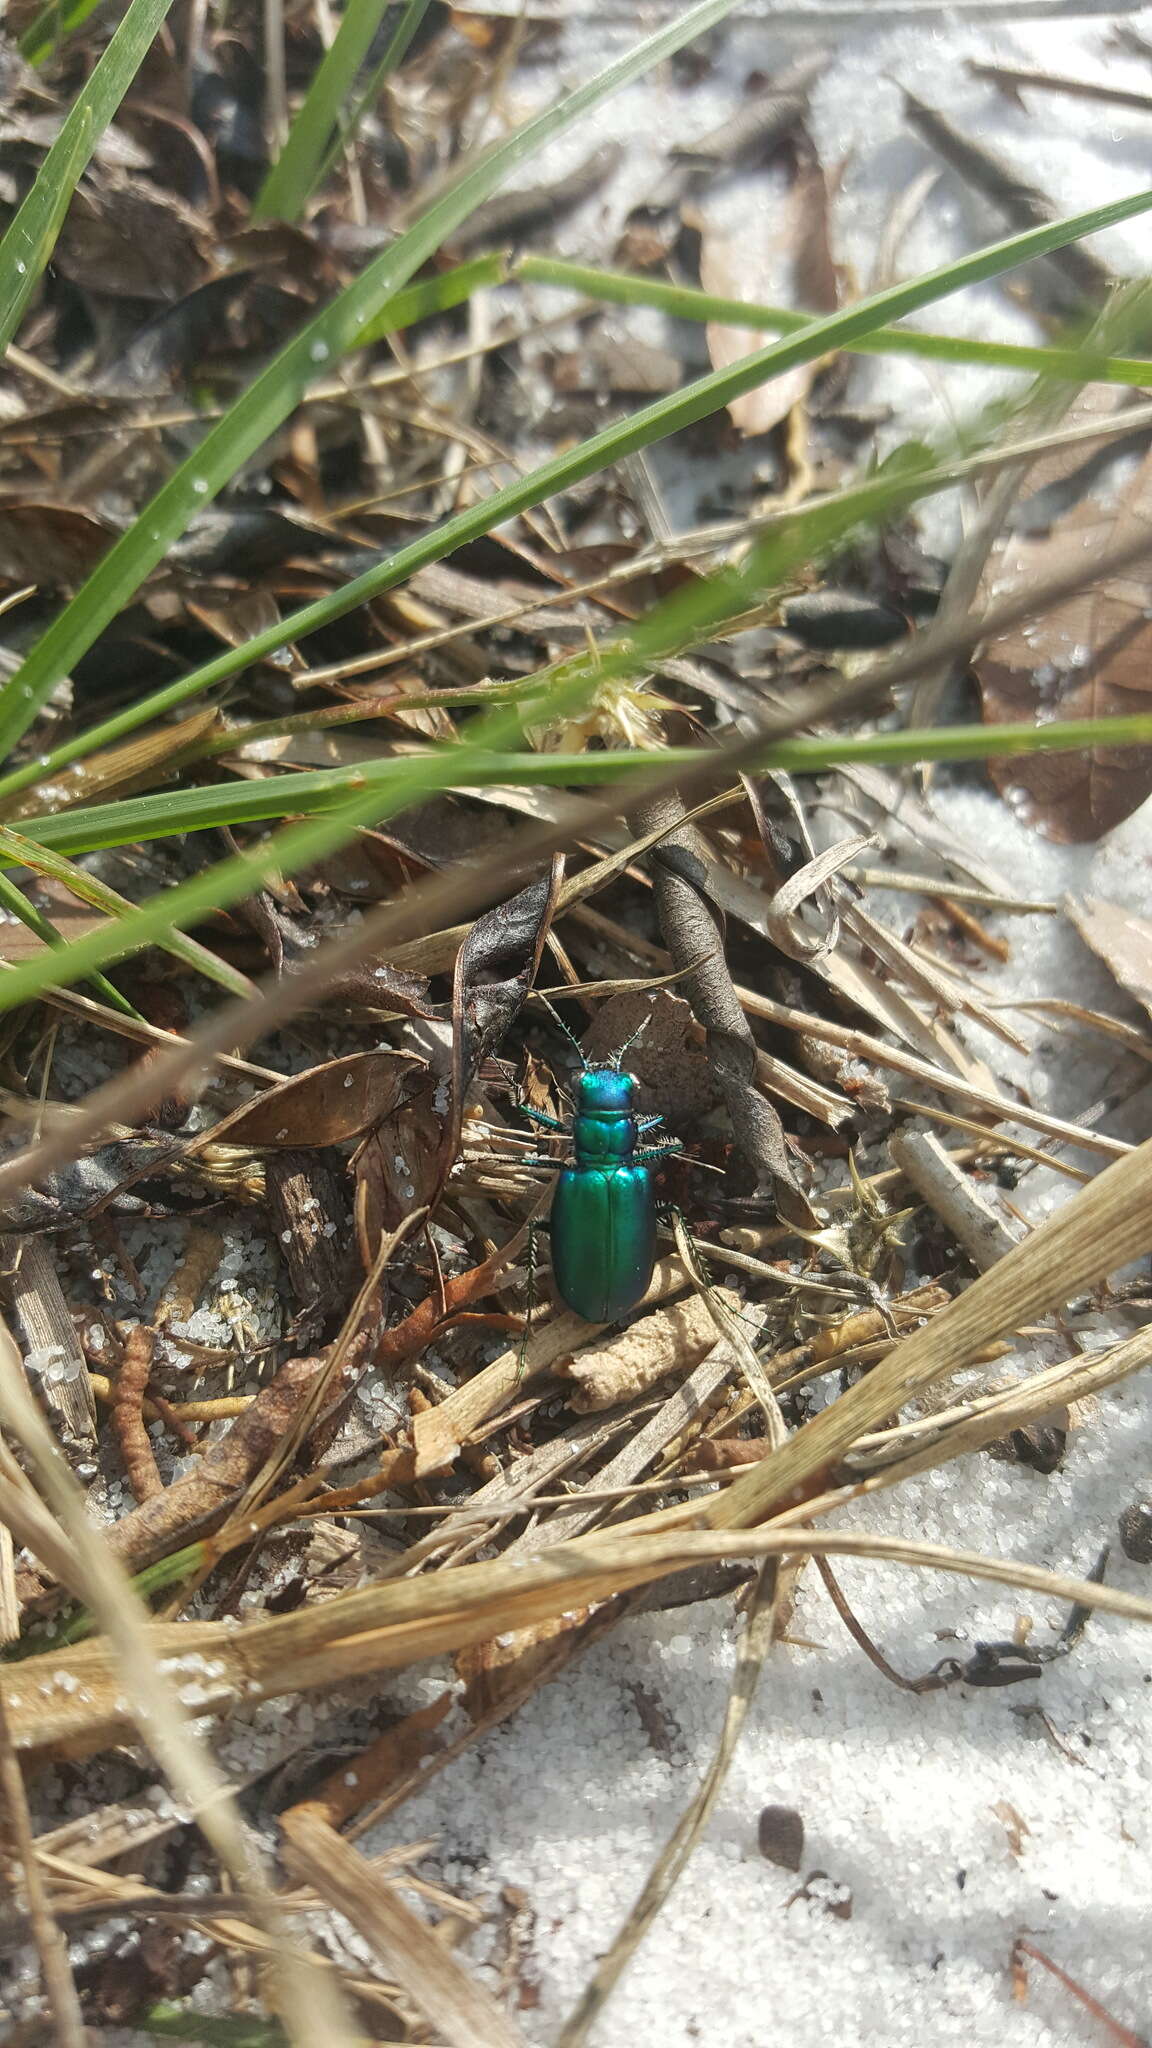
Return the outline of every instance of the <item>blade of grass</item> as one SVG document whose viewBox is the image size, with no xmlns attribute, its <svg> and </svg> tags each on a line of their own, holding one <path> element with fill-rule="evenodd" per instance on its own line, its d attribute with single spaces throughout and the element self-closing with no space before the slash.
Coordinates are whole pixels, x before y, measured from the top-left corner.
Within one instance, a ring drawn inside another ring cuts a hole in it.
<svg viewBox="0 0 1152 2048">
<path fill-rule="evenodd" d="M 528 254 L 509 263 L 508 278 L 580 293 L 585 298 L 651 307 L 683 320 L 727 324 L 785 334 L 803 332 L 814 316 L 793 309 L 718 297 L 694 288 L 673 285 L 657 279 L 574 264 Z M 869 354 L 900 354 L 949 363 L 1008 369 L 1079 382 L 1097 381 L 1140 387 L 1152 374 L 1152 358 L 1115 356 L 1072 345 L 1035 347 L 882 326 L 847 346 L 850 352 Z M 371 322 L 361 340 L 375 339 Z"/>
<path fill-rule="evenodd" d="M 566 843 L 599 836 L 615 818 L 615 807 L 588 795 L 561 826 L 537 823 L 509 832 L 497 874 L 490 863 L 464 864 L 417 882 L 338 937 L 328 940 L 292 977 L 266 976 L 248 1002 L 230 1002 L 201 1022 L 193 1033 L 94 1091 L 72 1116 L 52 1122 L 35 1145 L 0 1163 L 0 1202 L 72 1159 L 117 1124 L 137 1121 L 220 1054 L 234 1055 L 309 1007 L 324 1003 L 335 977 L 371 959 L 400 958 L 422 934 L 435 934 L 440 965 L 450 964 L 469 925 L 459 924 L 516 880 L 529 880 Z M 1069 564 L 981 614 L 936 625 L 863 674 L 800 687 L 783 707 L 765 710 L 758 732 L 724 745 L 693 770 L 664 774 L 655 755 L 652 776 L 639 784 L 644 796 L 658 797 L 676 791 L 684 801 L 695 800 L 754 760 L 769 744 L 859 709 L 917 678 L 927 663 L 971 654 L 976 645 L 1068 601 L 1093 577 L 1119 573 L 1146 552 L 1147 538 L 1139 534 L 1088 561 Z M 1055 1134 L 1071 1141 L 1075 1126 L 1065 1126 Z M 481 737 L 495 741 L 491 727 Z"/>
<path fill-rule="evenodd" d="M 628 749 L 590 753 L 467 752 L 455 769 L 456 748 L 421 755 L 387 756 L 338 769 L 292 772 L 261 780 L 169 791 L 23 821 L 29 866 L 35 846 L 75 854 L 221 826 L 237 826 L 334 810 L 369 785 L 388 803 L 390 789 L 400 787 L 414 759 L 440 762 L 443 790 L 507 784 L 519 787 L 604 787 L 652 771 L 652 751 Z M 783 740 L 767 746 L 754 769 L 816 775 L 840 766 L 866 764 L 881 767 L 996 758 L 1027 753 L 1082 751 L 1097 747 L 1152 746 L 1152 713 L 1036 724 L 1018 723 L 916 729 L 860 735 Z M 705 749 L 662 747 L 658 762 L 669 771 L 697 768 L 709 758 Z M 0 854 L 8 836 L 0 829 Z"/>
<path fill-rule="evenodd" d="M 26 731 L 50 693 L 132 595 L 188 525 L 293 410 L 322 363 L 334 362 L 352 345 L 364 324 L 510 171 L 606 97 L 722 18 L 736 0 L 700 0 L 700 4 L 617 60 L 544 113 L 531 119 L 454 179 L 410 228 L 286 345 L 205 436 L 197 449 L 180 465 L 126 533 L 109 550 L 68 605 L 52 623 L 0 695 L 0 754 L 8 753 Z M 136 4 L 158 6 L 161 0 L 136 0 Z"/>
<path fill-rule="evenodd" d="M 340 115 L 389 5 L 389 0 L 350 0 L 335 36 L 318 67 L 279 156 L 271 166 L 252 207 L 251 218 L 295 221 L 328 167 L 327 147 L 334 128 L 341 128 L 336 145 L 337 152 L 354 130 L 360 107 L 344 125 Z M 385 76 L 401 61 L 428 6 L 428 0 L 409 0 L 372 82 L 377 91 Z"/>
<path fill-rule="evenodd" d="M 407 11 L 398 24 L 391 42 L 380 61 L 368 78 L 357 100 L 340 122 L 339 131 L 330 142 L 312 182 L 312 189 L 317 190 L 331 172 L 341 152 L 355 135 L 366 113 L 378 97 L 388 76 L 400 65 L 427 8 L 428 0 L 408 0 Z"/>
<path fill-rule="evenodd" d="M 1009 238 L 911 282 L 890 289 L 853 308 L 810 323 L 800 335 L 770 344 L 727 370 L 709 373 L 670 397 L 660 399 L 495 492 L 326 597 L 307 606 L 44 758 L 0 780 L 0 800 L 98 745 L 104 745 L 221 682 L 280 647 L 317 630 L 512 517 L 625 456 L 695 422 L 767 378 L 849 344 L 887 319 L 916 309 L 1082 236 L 1152 208 L 1152 192 L 1145 191 L 1109 206 Z M 68 667 L 87 647 L 158 557 L 154 548 L 138 553 L 131 529 L 44 636 L 0 696 L 0 747 L 11 746 Z M 200 472 L 209 440 L 220 475 L 237 453 L 227 446 L 233 407 L 191 461 L 178 471 L 144 516 L 150 520 L 161 505 L 169 512 L 168 493 L 185 506 L 188 470 Z M 258 387 L 254 386 L 238 404 L 244 408 Z"/>
<path fill-rule="evenodd" d="M 133 0 L 69 112 L 28 193 L 0 243 L 0 353 L 6 350 L 18 328 L 35 286 L 50 257 L 75 186 L 137 72 L 173 0 Z"/>
<path fill-rule="evenodd" d="M 0 907 L 16 918 L 39 938 L 45 946 L 61 949 L 67 942 L 52 923 L 30 901 L 6 874 L 0 873 Z M 101 974 L 93 974 L 90 978 L 91 984 L 107 1004 L 120 1013 L 141 1020 L 138 1013 L 118 989 Z"/>
<path fill-rule="evenodd" d="M 132 915 L 136 906 L 98 878 L 51 851 L 10 830 L 0 827 L 0 859 L 29 869 L 64 885 L 78 900 L 116 920 Z M 164 946 L 178 961 L 240 997 L 252 993 L 253 984 L 247 976 L 234 969 L 207 948 L 181 934 L 174 934 Z M 100 976 L 101 992 L 134 1018 L 140 1014 Z M 56 944 L 67 945 L 57 936 Z"/>
</svg>

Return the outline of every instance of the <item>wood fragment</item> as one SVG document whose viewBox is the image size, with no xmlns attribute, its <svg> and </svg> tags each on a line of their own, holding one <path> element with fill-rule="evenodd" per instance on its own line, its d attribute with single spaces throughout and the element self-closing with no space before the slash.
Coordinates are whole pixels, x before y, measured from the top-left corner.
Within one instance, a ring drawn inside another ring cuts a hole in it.
<svg viewBox="0 0 1152 2048">
<path fill-rule="evenodd" d="M 889 1151 L 894 1161 L 982 1272 L 987 1270 L 1013 1248 L 1016 1241 L 1008 1227 L 933 1134 L 903 1130 L 889 1140 Z"/>
<path fill-rule="evenodd" d="M 0 1241 L 0 1256 L 4 1263 L 10 1300 L 26 1345 L 25 1367 L 36 1376 L 36 1387 L 56 1420 L 64 1446 L 86 1454 L 96 1438 L 95 1404 L 82 1351 L 62 1289 L 51 1241 L 37 1235 L 18 1239 L 9 1236 Z"/>
</svg>

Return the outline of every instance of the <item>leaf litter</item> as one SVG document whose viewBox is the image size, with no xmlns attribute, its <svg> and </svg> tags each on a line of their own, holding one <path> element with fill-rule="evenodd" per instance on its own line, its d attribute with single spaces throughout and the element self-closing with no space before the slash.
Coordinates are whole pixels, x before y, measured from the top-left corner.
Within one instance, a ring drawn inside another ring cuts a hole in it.
<svg viewBox="0 0 1152 2048">
<path fill-rule="evenodd" d="M 994 849 L 1028 864 L 1027 900 L 1063 887 L 986 793 L 946 786 L 930 804 L 865 776 L 738 792 L 710 816 L 603 820 L 557 864 L 471 918 L 359 967 L 257 1046 L 258 1064 L 221 1063 L 43 1191 L 16 1298 L 25 1365 L 113 1554 L 146 1578 L 155 1621 L 118 1624 L 11 1452 L 0 1462 L 7 1738 L 29 1765 L 47 1918 L 71 1936 L 78 2013 L 97 2036 L 115 2025 L 262 2011 L 242 1972 L 278 1938 L 226 1825 L 207 1843 L 187 1817 L 198 1781 L 160 1706 L 150 1729 L 173 1789 L 155 1785 L 122 1666 L 133 1627 L 249 1806 L 289 1915 L 353 2014 L 351 2039 L 582 2040 L 641 1928 L 632 1922 L 560 2034 L 558 2018 L 615 1932 L 624 1896 L 584 1924 L 579 1957 L 532 1913 L 562 1896 L 526 1851 L 553 1797 L 570 1846 L 587 1825 L 556 1765 L 581 1730 L 560 1714 L 544 1761 L 522 1724 L 572 1702 L 594 1736 L 581 1794 L 636 1877 L 652 1854 L 611 1803 L 636 1760 L 604 1719 L 614 1658 L 648 1654 L 659 1728 L 685 1642 L 722 1661 L 735 1585 L 750 1618 L 721 1751 L 644 1904 L 654 1914 L 719 1795 L 763 1660 L 797 1731 L 835 1699 L 839 1750 L 869 1681 L 822 1637 L 804 1547 L 845 1550 L 854 1611 L 881 1572 L 906 1667 L 926 1670 L 948 1630 L 1058 1639 L 1069 1600 L 1149 1619 L 1140 1578 L 1098 1580 L 1057 1525 L 1058 1472 L 987 1464 L 982 1454 L 1065 1412 L 1085 1464 L 1109 1442 L 1102 1399 L 1147 1363 L 1143 1300 L 1108 1277 L 1148 1250 L 1140 1063 L 1117 1035 L 1112 1065 L 1043 1075 L 1059 1036 L 1005 1022 L 996 991 L 1044 997 L 1062 985 L 1032 920 L 984 911 L 1008 962 L 981 955 L 949 889 L 971 872 L 1013 901 Z M 354 169 L 303 228 L 246 225 L 266 154 L 259 43 L 247 23 L 200 22 L 185 71 L 158 45 L 146 108 L 127 109 L 82 191 L 0 392 L 0 627 L 18 655 L 184 453 L 198 421 L 390 232 L 509 86 L 531 94 L 550 47 L 538 23 L 520 44 L 473 11 L 434 9 L 432 32 L 367 122 Z M 696 342 L 685 324 L 583 310 L 555 330 L 481 305 L 349 358 L 201 518 L 56 694 L 29 743 L 38 751 L 342 581 L 537 450 L 686 373 Z M 770 495 L 847 479 L 874 424 L 851 378 L 824 423 L 811 368 L 738 400 L 731 422 L 752 443 L 812 401 L 804 436 L 738 451 L 722 421 L 700 426 L 689 465 L 600 475 L 501 539 L 249 671 L 228 698 L 26 794 L 9 816 L 162 787 L 282 772 L 353 698 L 367 757 L 461 735 L 488 679 L 523 679 L 629 613 L 628 584 L 594 577 L 657 543 L 666 588 L 696 574 L 680 514 L 751 513 Z M 632 265 L 671 257 L 721 296 L 835 303 L 843 151 L 828 144 L 839 79 L 823 53 L 755 72 L 737 35 L 679 87 L 684 122 L 633 165 L 617 134 L 475 216 L 450 251 L 566 236 L 571 254 Z M 529 992 L 544 981 L 586 1057 L 607 1057 L 648 1017 L 630 1059 L 687 1153 L 661 1179 L 698 1249 L 686 1267 L 667 1238 L 649 1299 L 621 1334 L 551 1311 L 545 1266 L 523 1226 L 544 1197 L 519 1101 L 564 1114 L 574 1051 Z M 797 593 L 746 640 L 599 705 L 565 743 L 663 745 L 824 673 L 832 652 L 912 624 L 911 588 L 939 589 L 929 552 L 912 532 L 898 549 L 848 548 L 809 597 L 834 599 L 834 626 L 812 632 Z M 489 790 L 439 799 L 198 933 L 233 973 L 282 975 L 418 876 L 470 859 L 499 877 L 516 807 L 547 818 L 546 792 Z M 745 1800 L 744 1836 L 783 1871 L 771 1900 L 807 1931 L 868 1918 L 869 1831 L 850 1754 L 821 1766 L 802 1732 Z M 989 719 L 1119 711 L 1139 696 L 1140 582 L 1130 570 L 985 648 L 976 667 Z M 128 1041 L 94 1004 L 34 1006 L 4 1021 L 5 1102 L 14 1141 L 118 1070 Z M 1143 757 L 1096 753 L 994 769 L 1055 840 L 1098 839 L 1148 795 Z M 1093 555 L 1142 520 L 1143 466 L 1110 504 L 1088 494 L 1038 535 L 1011 533 L 991 575 L 1017 589 L 1069 543 Z M 1137 912 L 1085 899 L 1072 916 L 1115 975 L 1084 990 L 1129 1033 L 1143 986 Z M 157 1044 L 196 1036 L 203 1001 L 169 955 L 123 983 Z M 742 243 L 698 224 L 733 177 L 737 211 L 778 181 L 770 249 L 795 276 L 751 275 Z M 131 847 L 115 886 L 140 899 L 214 856 L 207 833 Z M 1043 1842 L 1021 1757 L 986 1800 L 1025 1871 Z M 458 1804 L 456 1759 L 477 1743 L 504 1792 L 504 1842 Z M 0 137 L 0 174 L 19 181 L 35 163 L 45 86 L 18 76 L 22 126 Z M 915 1493 L 963 1454 L 1002 1514 L 972 1559 L 973 1491 Z M 839 872 L 875 841 L 925 885 L 884 893 Z M 909 1591 L 910 1564 L 985 1573 L 1005 1594 Z M 321 25 L 307 13 L 290 25 L 289 91 L 316 69 Z M 1111 1158 L 1077 1208 L 1050 1197 L 1052 1167 Z M 654 1619 L 661 1586 L 690 1570 L 694 1637 Z M 62 931 L 88 912 L 57 883 L 20 878 Z M 34 2025 L 39 2007 L 9 1914 L 17 2013 Z M 884 1742 L 919 1768 L 920 1729 L 890 1708 Z M 1044 1692 L 1087 1721 L 1087 1694 L 1048 1666 Z M 520 1858 L 534 1873 L 526 1920 L 499 1878 Z M 5 1419 L 36 1477 L 36 1441 L 12 1396 Z M 914 1537 L 869 1510 L 899 1485 Z M 968 1653 L 950 1661 L 951 1696 L 983 1684 Z M 647 1796 L 685 1806 L 664 1756 Z M 316 1749 L 340 1756 L 316 1793 L 302 1777 Z M 1109 1655 L 1096 1622 L 1066 1668 Z M 57 1311 L 56 1283 L 71 1341 L 33 1341 Z M 793 2013 L 791 2039 L 825 2039 L 824 2021 Z M 753 342 L 712 325 L 713 360 Z M 63 1782 L 84 1809 L 79 1840 L 63 1817 Z M 285 726 L 266 754 L 240 724 Z M 356 769 L 347 733 L 320 760 Z M 387 1852 L 355 1846 L 388 1815 Z M 332 2013 L 301 2035 L 345 2039 Z"/>
</svg>

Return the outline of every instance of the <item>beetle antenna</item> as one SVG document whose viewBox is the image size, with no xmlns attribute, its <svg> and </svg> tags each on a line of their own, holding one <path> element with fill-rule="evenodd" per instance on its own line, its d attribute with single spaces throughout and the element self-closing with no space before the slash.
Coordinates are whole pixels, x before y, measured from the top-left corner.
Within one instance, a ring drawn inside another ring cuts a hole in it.
<svg viewBox="0 0 1152 2048">
<path fill-rule="evenodd" d="M 547 1011 L 553 1022 L 574 1047 L 581 1061 L 582 1067 L 587 1070 L 589 1063 L 580 1043 L 560 1016 L 546 995 L 535 989 L 534 995 Z"/>
<path fill-rule="evenodd" d="M 651 1011 L 643 1019 L 639 1026 L 611 1057 L 609 1064 L 619 1072 L 621 1064 L 624 1055 L 646 1030 L 651 1018 Z"/>
</svg>

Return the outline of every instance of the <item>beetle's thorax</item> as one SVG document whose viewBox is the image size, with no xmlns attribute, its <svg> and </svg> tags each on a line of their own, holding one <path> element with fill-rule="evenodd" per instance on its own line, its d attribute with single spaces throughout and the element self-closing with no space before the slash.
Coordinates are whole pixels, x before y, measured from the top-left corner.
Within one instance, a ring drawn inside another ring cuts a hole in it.
<svg viewBox="0 0 1152 2048">
<path fill-rule="evenodd" d="M 581 1164 L 615 1163 L 628 1160 L 636 1147 L 637 1131 L 633 1107 L 636 1085 L 634 1078 L 613 1068 L 588 1068 L 579 1078 L 577 1086 L 577 1106 L 573 1126 L 573 1144 L 577 1159 Z"/>
</svg>

